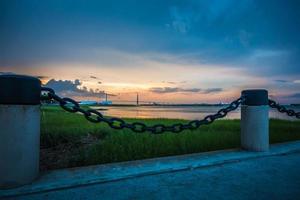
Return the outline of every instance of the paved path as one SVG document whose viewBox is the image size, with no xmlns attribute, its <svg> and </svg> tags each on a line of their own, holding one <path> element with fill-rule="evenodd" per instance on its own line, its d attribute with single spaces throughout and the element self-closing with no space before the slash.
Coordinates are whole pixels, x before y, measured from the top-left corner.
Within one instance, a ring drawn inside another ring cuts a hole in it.
<svg viewBox="0 0 300 200">
<path fill-rule="evenodd" d="M 109 182 L 105 182 L 66 189 L 57 190 L 6 199 L 20 199 L 24 200 L 35 199 L 53 199 L 57 200 L 62 199 L 70 199 L 74 200 L 85 199 L 178 199 L 266 199 L 300 199 L 300 151 L 294 151 L 287 154 L 274 155 L 265 157 L 260 157 L 216 165 L 180 171 L 132 178 Z"/>
</svg>

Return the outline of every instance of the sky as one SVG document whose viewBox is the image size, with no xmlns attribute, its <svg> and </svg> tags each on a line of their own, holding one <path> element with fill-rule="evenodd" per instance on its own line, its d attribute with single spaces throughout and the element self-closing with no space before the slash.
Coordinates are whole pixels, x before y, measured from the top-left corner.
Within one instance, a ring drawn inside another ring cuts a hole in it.
<svg viewBox="0 0 300 200">
<path fill-rule="evenodd" d="M 267 89 L 272 98 L 283 103 L 300 103 L 300 0 L 186 0 L 144 1 L 112 0 L 108 1 L 94 0 L 0 0 L 0 74 L 24 74 L 39 77 L 45 86 L 54 88 L 59 94 L 81 100 L 102 100 L 105 92 L 109 94 L 109 99 L 115 102 L 134 101 L 138 92 L 141 101 L 150 102 L 181 103 L 209 103 L 228 102 L 239 97 L 241 90 L 259 88 Z"/>
</svg>

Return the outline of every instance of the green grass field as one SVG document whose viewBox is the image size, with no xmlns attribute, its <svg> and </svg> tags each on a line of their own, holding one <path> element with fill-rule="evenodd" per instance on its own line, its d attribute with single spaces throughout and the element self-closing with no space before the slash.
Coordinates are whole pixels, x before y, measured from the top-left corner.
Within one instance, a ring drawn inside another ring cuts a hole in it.
<svg viewBox="0 0 300 200">
<path fill-rule="evenodd" d="M 128 129 L 124 130 L 115 130 L 104 124 L 95 124 L 88 121 L 79 114 L 68 113 L 57 107 L 42 107 L 41 140 L 41 162 L 42 170 L 106 163 L 133 160 L 165 156 L 176 155 L 240 147 L 240 120 L 219 120 L 210 125 L 202 127 L 193 131 L 185 131 L 179 134 L 169 133 L 158 135 L 152 135 L 148 133 L 134 133 Z M 296 140 L 300 140 L 300 121 L 285 121 L 272 119 L 270 122 L 270 143 L 276 143 Z M 164 119 L 126 119 L 126 121 L 142 121 L 148 125 L 157 123 L 170 124 L 181 122 L 185 122 L 185 120 Z"/>
</svg>

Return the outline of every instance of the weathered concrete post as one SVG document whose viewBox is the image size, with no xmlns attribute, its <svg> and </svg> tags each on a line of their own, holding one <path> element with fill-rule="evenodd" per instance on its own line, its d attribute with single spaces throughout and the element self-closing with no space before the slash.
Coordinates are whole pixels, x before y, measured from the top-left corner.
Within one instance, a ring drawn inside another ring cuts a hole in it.
<svg viewBox="0 0 300 200">
<path fill-rule="evenodd" d="M 268 91 L 264 90 L 246 90 L 242 92 L 242 96 L 244 96 L 246 100 L 242 103 L 241 110 L 241 144 L 242 148 L 247 150 L 254 151 L 268 151 L 269 147 L 269 118 L 268 95 Z"/>
<path fill-rule="evenodd" d="M 0 78 L 0 189 L 12 188 L 32 182 L 38 176 L 39 170 L 40 123 L 40 100 L 41 84 L 39 80 L 33 77 L 16 75 L 1 75 Z"/>
</svg>

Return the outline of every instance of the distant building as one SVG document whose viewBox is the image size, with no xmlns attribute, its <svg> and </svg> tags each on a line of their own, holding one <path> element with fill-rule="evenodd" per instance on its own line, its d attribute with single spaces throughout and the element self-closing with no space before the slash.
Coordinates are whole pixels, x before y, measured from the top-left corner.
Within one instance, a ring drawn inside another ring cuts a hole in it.
<svg viewBox="0 0 300 200">
<path fill-rule="evenodd" d="M 112 105 L 112 101 L 105 100 L 99 103 L 102 105 Z"/>
<path fill-rule="evenodd" d="M 95 105 L 98 103 L 96 101 L 92 101 L 86 100 L 88 101 L 82 101 L 78 104 L 83 105 Z"/>
<path fill-rule="evenodd" d="M 99 103 L 102 105 L 112 105 L 112 101 L 109 101 L 108 99 L 108 95 L 111 95 L 107 93 L 105 93 L 105 100 L 104 100 L 101 102 Z"/>
</svg>

